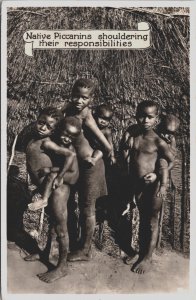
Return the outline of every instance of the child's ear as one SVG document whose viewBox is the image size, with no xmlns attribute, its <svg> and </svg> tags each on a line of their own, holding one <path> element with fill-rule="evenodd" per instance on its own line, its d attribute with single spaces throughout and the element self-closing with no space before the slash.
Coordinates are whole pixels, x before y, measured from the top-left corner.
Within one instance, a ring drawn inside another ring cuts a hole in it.
<svg viewBox="0 0 196 300">
<path fill-rule="evenodd" d="M 160 116 L 157 116 L 156 118 L 156 122 L 155 122 L 157 126 L 160 122 Z"/>
</svg>

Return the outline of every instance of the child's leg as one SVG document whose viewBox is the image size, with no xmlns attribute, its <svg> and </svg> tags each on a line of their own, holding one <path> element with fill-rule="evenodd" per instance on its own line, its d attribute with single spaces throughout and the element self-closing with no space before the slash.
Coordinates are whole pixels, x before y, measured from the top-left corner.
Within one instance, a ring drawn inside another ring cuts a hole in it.
<svg viewBox="0 0 196 300">
<path fill-rule="evenodd" d="M 91 257 L 91 248 L 92 240 L 95 228 L 96 221 L 95 214 L 90 216 L 84 215 L 81 218 L 81 232 L 82 244 L 82 248 L 79 250 L 72 253 L 68 255 L 68 261 L 88 261 Z"/>
<path fill-rule="evenodd" d="M 55 190 L 54 191 L 51 198 L 51 206 L 53 214 L 56 233 L 57 233 L 57 237 L 59 244 L 59 260 L 57 266 L 54 270 L 41 274 L 38 274 L 38 277 L 42 280 L 48 283 L 52 282 L 66 275 L 67 275 L 67 256 L 69 244 L 69 240 L 67 228 L 67 202 L 69 197 L 70 191 L 70 187 L 67 185 L 63 184 Z"/>
<path fill-rule="evenodd" d="M 78 216 L 76 211 L 77 209 L 77 203 L 75 199 L 76 195 L 76 192 L 75 187 L 72 186 L 71 189 L 70 196 L 68 202 L 68 208 L 67 206 L 68 212 L 68 222 L 67 222 L 69 238 L 69 250 L 71 251 L 75 251 L 77 248 L 78 250 L 78 240 L 80 231 L 79 228 Z"/>
<path fill-rule="evenodd" d="M 52 173 L 51 173 L 48 175 L 45 187 L 43 194 L 43 201 L 48 202 L 48 200 L 52 192 L 52 186 L 55 178 L 57 177 L 58 173 L 54 173 L 56 172 Z"/>
<path fill-rule="evenodd" d="M 72 172 L 68 171 L 66 172 L 63 177 L 63 182 L 66 184 L 70 184 L 72 185 L 76 183 L 78 179 L 79 175 L 79 171 L 77 170 L 73 170 L 75 171 L 70 171 Z"/>
<path fill-rule="evenodd" d="M 157 193 L 159 189 L 159 182 L 156 182 L 145 188 L 145 189 L 141 195 L 140 199 L 137 198 L 137 204 L 139 209 L 140 217 L 140 255 L 139 259 L 135 264 L 132 269 L 133 271 L 141 274 L 147 271 L 150 265 L 153 252 L 156 247 L 158 237 L 159 227 L 159 213 L 161 209 L 162 205 L 162 198 L 157 196 Z"/>
<path fill-rule="evenodd" d="M 81 249 L 70 254 L 69 253 L 68 260 L 71 261 L 86 261 L 90 259 L 91 257 L 91 245 L 94 232 L 96 223 L 95 210 L 95 205 L 96 199 L 88 190 L 85 196 L 79 194 L 79 204 L 80 214 L 81 236 Z"/>
<path fill-rule="evenodd" d="M 52 192 L 52 186 L 53 182 L 57 175 L 57 173 L 50 173 L 45 181 L 45 186 L 43 191 L 42 198 L 41 198 L 35 202 L 34 203 L 30 203 L 28 206 L 29 209 L 35 211 L 42 208 L 47 206 L 48 204 L 48 200 Z"/>
<path fill-rule="evenodd" d="M 97 199 L 106 195 L 107 195 L 107 190 L 105 178 L 105 171 L 104 164 L 101 158 L 94 167 L 81 169 L 80 174 L 80 179 L 78 184 L 79 188 L 79 204 L 81 220 L 81 238 L 82 246 L 81 250 L 75 252 L 69 255 L 68 260 L 72 261 L 85 260 L 89 260 L 91 255 L 91 245 L 96 223 L 95 210 L 95 204 Z"/>
</svg>

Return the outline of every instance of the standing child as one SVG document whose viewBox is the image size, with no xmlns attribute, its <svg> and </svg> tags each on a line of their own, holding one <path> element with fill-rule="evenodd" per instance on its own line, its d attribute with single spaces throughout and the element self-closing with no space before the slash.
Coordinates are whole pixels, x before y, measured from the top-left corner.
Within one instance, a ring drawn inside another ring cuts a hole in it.
<svg viewBox="0 0 196 300">
<path fill-rule="evenodd" d="M 42 110 L 38 117 L 37 121 L 35 125 L 35 130 L 30 141 L 27 146 L 26 151 L 27 168 L 32 180 L 37 186 L 41 192 L 46 189 L 46 184 L 50 183 L 50 187 L 48 190 L 48 198 L 51 193 L 50 200 L 51 210 L 55 228 L 59 244 L 59 260 L 57 266 L 52 270 L 42 274 L 38 274 L 38 277 L 42 280 L 48 283 L 52 282 L 66 275 L 67 273 L 67 256 L 69 241 L 67 229 L 67 203 L 70 192 L 70 183 L 74 184 L 78 177 L 78 166 L 74 149 L 71 144 L 72 137 L 77 136 L 81 130 L 80 122 L 77 124 L 71 123 L 70 120 L 65 120 L 65 122 L 61 128 L 61 135 L 60 135 L 62 147 L 52 141 L 51 137 L 60 121 L 62 117 L 61 112 L 54 108 L 49 107 Z M 30 255 L 25 258 L 26 261 L 31 261 L 36 259 Z M 51 184 L 53 185 L 53 189 L 51 191 Z M 58 173 L 55 171 L 59 170 Z"/>
<path fill-rule="evenodd" d="M 153 252 L 156 246 L 158 235 L 158 229 L 159 213 L 161 209 L 163 198 L 162 194 L 160 192 L 162 186 L 158 177 L 156 179 L 156 164 L 159 158 L 164 158 L 167 162 L 169 171 L 173 166 L 173 162 L 174 158 L 166 142 L 161 139 L 154 130 L 159 120 L 159 107 L 157 103 L 153 101 L 142 101 L 137 108 L 136 117 L 138 125 L 131 129 L 128 128 L 124 135 L 123 141 L 125 156 L 130 152 L 129 167 L 129 171 L 130 185 L 132 185 L 132 193 L 135 197 L 136 203 L 139 210 L 140 218 L 139 240 L 140 248 L 139 258 L 133 266 L 132 271 L 140 274 L 145 272 L 149 269 Z"/>
<path fill-rule="evenodd" d="M 95 226 L 95 204 L 97 199 L 107 195 L 107 188 L 105 178 L 105 170 L 101 151 L 95 152 L 84 137 L 85 133 L 85 125 L 100 142 L 109 154 L 111 151 L 111 147 L 107 140 L 98 127 L 93 117 L 89 106 L 93 99 L 94 88 L 94 84 L 91 80 L 85 79 L 78 79 L 75 83 L 72 90 L 72 97 L 71 102 L 65 107 L 62 110 L 66 116 L 76 116 L 80 121 L 84 129 L 84 136 L 82 133 L 76 141 L 74 145 L 79 159 L 80 178 L 79 181 L 79 203 L 81 227 L 81 246 L 79 250 L 70 254 L 68 260 L 72 261 L 89 260 L 91 256 L 91 247 Z M 88 151 L 90 157 L 94 158 L 95 153 L 97 158 L 94 160 L 95 164 L 89 167 L 84 160 L 84 159 Z M 84 151 L 81 150 L 81 143 L 83 146 Z"/>
<path fill-rule="evenodd" d="M 107 104 L 102 104 L 97 106 L 94 113 L 94 117 L 99 128 L 106 138 L 109 143 L 111 147 L 111 156 L 108 158 L 105 154 L 104 157 L 105 170 L 106 174 L 106 179 L 108 191 L 108 198 L 103 199 L 102 203 L 97 203 L 97 212 L 99 227 L 99 247 L 102 248 L 102 244 L 104 225 L 104 221 L 106 218 L 111 221 L 114 218 L 112 217 L 114 210 L 114 199 L 116 198 L 116 194 L 114 190 L 114 185 L 116 185 L 117 176 L 117 172 L 116 160 L 114 152 L 113 140 L 112 135 L 111 122 L 113 115 L 113 111 L 111 107 Z M 100 144 L 94 141 L 96 147 L 100 148 Z"/>
</svg>

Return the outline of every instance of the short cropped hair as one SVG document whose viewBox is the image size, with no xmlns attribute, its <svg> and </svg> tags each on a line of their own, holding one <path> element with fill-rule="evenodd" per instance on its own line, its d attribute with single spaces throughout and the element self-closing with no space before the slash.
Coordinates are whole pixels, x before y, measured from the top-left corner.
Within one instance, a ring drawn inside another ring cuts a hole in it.
<svg viewBox="0 0 196 300">
<path fill-rule="evenodd" d="M 110 119 L 112 119 L 113 113 L 113 111 L 111 107 L 107 104 L 102 104 L 98 106 L 97 106 L 95 110 L 95 116 L 98 117 L 105 113 L 106 111 L 110 113 Z"/>
<path fill-rule="evenodd" d="M 69 116 L 70 117 L 66 117 L 61 120 L 58 127 L 58 131 L 62 131 L 67 129 L 67 125 L 69 125 L 76 128 L 76 130 L 77 130 L 75 135 L 77 136 L 81 133 L 82 127 L 81 121 L 77 117 Z"/>
<path fill-rule="evenodd" d="M 57 120 L 58 121 L 60 121 L 63 117 L 63 116 L 62 112 L 58 109 L 54 107 L 48 106 L 50 107 L 47 107 L 43 109 L 41 109 L 39 113 L 38 118 L 43 115 L 46 115 L 51 117 Z"/>
<path fill-rule="evenodd" d="M 141 102 L 140 102 L 137 107 L 136 114 L 136 116 L 138 116 L 143 112 L 145 108 L 150 107 L 155 107 L 157 112 L 157 115 L 161 114 L 160 113 L 160 107 L 158 103 L 154 101 L 150 100 L 145 100 Z"/>
<path fill-rule="evenodd" d="M 77 80 L 76 81 L 73 86 L 72 89 L 72 95 L 74 95 L 78 90 L 78 88 L 86 88 L 90 90 L 90 95 L 93 95 L 95 88 L 95 84 L 92 80 L 84 78 L 81 78 Z"/>
</svg>

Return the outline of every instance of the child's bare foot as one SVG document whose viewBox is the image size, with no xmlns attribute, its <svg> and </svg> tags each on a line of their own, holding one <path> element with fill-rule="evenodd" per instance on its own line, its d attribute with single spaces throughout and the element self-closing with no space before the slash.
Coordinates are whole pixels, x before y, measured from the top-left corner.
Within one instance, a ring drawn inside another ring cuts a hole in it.
<svg viewBox="0 0 196 300">
<path fill-rule="evenodd" d="M 24 258 L 25 261 L 30 261 L 31 262 L 36 261 L 40 259 L 40 255 L 37 253 L 28 255 L 25 257 Z"/>
<path fill-rule="evenodd" d="M 146 258 L 139 262 L 138 261 L 135 263 L 131 269 L 134 272 L 139 274 L 143 274 L 148 271 L 149 271 L 151 265 L 151 261 L 152 262 L 150 258 Z"/>
<path fill-rule="evenodd" d="M 38 274 L 39 279 L 47 283 L 50 283 L 59 279 L 67 275 L 68 271 L 67 273 L 67 263 L 64 263 L 60 265 L 56 268 L 50 271 L 48 271 L 44 273 Z"/>
<path fill-rule="evenodd" d="M 136 259 L 138 260 L 138 254 L 134 254 L 136 255 L 125 257 L 124 261 L 125 263 L 125 264 L 129 265 L 133 264 Z"/>
<path fill-rule="evenodd" d="M 90 250 L 87 254 L 84 250 L 80 250 L 76 251 L 72 253 L 68 254 L 67 260 L 72 262 L 79 261 L 89 261 L 91 259 L 92 255 L 91 251 Z"/>
<path fill-rule="evenodd" d="M 35 211 L 42 208 L 46 207 L 48 205 L 48 201 L 47 200 L 43 200 L 42 198 L 37 201 L 29 204 L 28 205 L 28 209 L 32 211 Z"/>
</svg>

